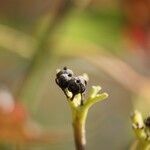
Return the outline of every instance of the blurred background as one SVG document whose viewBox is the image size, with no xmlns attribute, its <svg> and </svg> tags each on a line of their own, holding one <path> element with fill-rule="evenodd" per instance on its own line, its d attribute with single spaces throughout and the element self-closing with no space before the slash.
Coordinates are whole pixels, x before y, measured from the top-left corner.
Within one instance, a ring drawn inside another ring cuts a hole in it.
<svg viewBox="0 0 150 150">
<path fill-rule="evenodd" d="M 130 116 L 131 112 L 136 109 L 142 112 L 144 116 L 149 115 L 150 97 L 150 0 L 54 0 L 56 1 L 48 0 L 0 0 L 0 150 L 75 150 L 74 145 L 71 121 L 71 113 L 63 93 L 55 83 L 55 79 L 56 69 L 66 66 L 72 69 L 78 74 L 87 73 L 90 79 L 88 86 L 89 90 L 92 85 L 100 85 L 104 91 L 109 94 L 109 98 L 105 101 L 94 106 L 90 111 L 87 122 L 87 150 L 109 150 L 128 150 L 134 140 L 134 134 L 131 127 Z"/>
</svg>

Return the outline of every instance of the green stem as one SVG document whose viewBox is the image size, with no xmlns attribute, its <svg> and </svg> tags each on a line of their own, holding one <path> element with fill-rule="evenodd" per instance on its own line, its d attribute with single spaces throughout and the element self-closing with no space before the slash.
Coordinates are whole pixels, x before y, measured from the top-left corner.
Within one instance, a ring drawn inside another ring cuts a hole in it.
<svg viewBox="0 0 150 150">
<path fill-rule="evenodd" d="M 74 134 L 74 138 L 75 142 L 76 150 L 85 150 L 86 140 L 85 124 L 87 116 L 87 111 L 86 113 L 84 109 L 83 113 L 82 110 L 78 110 L 80 111 L 77 111 L 74 117 L 73 124 Z"/>
<path fill-rule="evenodd" d="M 85 150 L 86 139 L 85 132 L 85 125 L 84 124 L 80 124 L 78 120 L 74 121 L 76 122 L 73 122 L 74 136 L 75 142 L 76 150 Z"/>
<path fill-rule="evenodd" d="M 130 150 L 150 150 L 150 146 L 149 143 L 144 143 L 146 142 L 142 143 L 144 142 L 140 140 L 137 140 L 131 145 Z"/>
<path fill-rule="evenodd" d="M 100 86 L 92 86 L 91 93 L 88 99 L 84 101 L 86 102 L 82 104 L 84 105 L 80 105 L 81 100 L 81 96 L 79 95 L 78 95 L 72 100 L 68 99 L 69 104 L 71 108 L 72 112 L 73 123 L 74 137 L 75 142 L 76 150 L 85 150 L 86 142 L 86 138 L 85 125 L 89 108 L 96 103 L 105 99 L 109 96 L 108 95 L 107 93 L 98 94 L 101 88 Z"/>
</svg>

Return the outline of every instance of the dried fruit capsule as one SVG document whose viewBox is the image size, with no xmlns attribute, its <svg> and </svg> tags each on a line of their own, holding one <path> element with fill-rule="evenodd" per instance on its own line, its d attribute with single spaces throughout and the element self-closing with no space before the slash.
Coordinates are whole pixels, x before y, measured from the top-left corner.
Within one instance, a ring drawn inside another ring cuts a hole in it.
<svg viewBox="0 0 150 150">
<path fill-rule="evenodd" d="M 58 71 L 56 75 L 56 79 L 55 80 L 57 84 L 63 91 L 67 97 L 68 98 L 69 98 L 67 94 L 67 90 L 71 92 L 72 93 L 72 97 L 71 99 L 73 100 L 75 96 L 75 95 L 80 94 L 81 94 L 81 104 L 83 104 L 83 95 L 86 89 L 87 82 L 88 78 L 86 74 L 85 74 L 82 76 L 80 76 L 74 77 L 74 75 L 73 71 L 69 69 L 66 67 L 62 68 L 64 69 Z"/>
<path fill-rule="evenodd" d="M 73 71 L 69 69 L 66 68 L 68 67 L 64 67 L 62 71 L 61 69 L 56 75 L 56 79 L 55 80 L 59 87 L 63 90 L 67 88 L 68 86 L 68 81 L 72 78 L 73 74 Z"/>
<path fill-rule="evenodd" d="M 63 74 L 66 74 L 70 77 L 72 77 L 74 73 L 72 73 L 74 72 L 66 67 L 64 67 L 63 70 L 59 70 L 56 75 L 57 79 L 58 78 Z"/>
<path fill-rule="evenodd" d="M 57 84 L 63 91 L 68 98 L 68 95 L 67 95 L 65 90 L 68 88 L 68 84 L 70 80 L 71 80 L 73 75 L 73 71 L 69 69 L 66 68 L 68 67 L 64 67 L 63 70 L 59 70 L 56 75 L 56 79 L 55 80 Z"/>
<path fill-rule="evenodd" d="M 79 94 L 80 93 L 82 98 L 81 99 L 81 103 L 83 103 L 83 93 L 85 92 L 87 83 L 86 79 L 82 76 L 77 76 L 79 77 L 74 77 L 70 80 L 68 85 L 68 89 L 72 94 L 72 99 L 74 99 L 75 95 Z"/>
</svg>

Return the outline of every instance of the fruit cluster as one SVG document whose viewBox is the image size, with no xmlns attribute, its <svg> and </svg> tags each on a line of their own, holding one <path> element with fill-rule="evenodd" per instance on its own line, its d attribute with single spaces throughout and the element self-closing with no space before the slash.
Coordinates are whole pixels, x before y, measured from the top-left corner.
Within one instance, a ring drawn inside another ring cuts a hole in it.
<svg viewBox="0 0 150 150">
<path fill-rule="evenodd" d="M 56 75 L 56 79 L 55 80 L 58 86 L 60 87 L 67 97 L 68 99 L 69 97 L 67 93 L 67 90 L 72 93 L 72 95 L 71 100 L 75 99 L 74 98 L 77 94 L 81 94 L 81 106 L 83 103 L 83 96 L 85 92 L 87 84 L 87 79 L 83 76 L 75 76 L 72 70 L 71 70 L 66 67 L 62 68 L 64 69 L 58 71 Z"/>
</svg>

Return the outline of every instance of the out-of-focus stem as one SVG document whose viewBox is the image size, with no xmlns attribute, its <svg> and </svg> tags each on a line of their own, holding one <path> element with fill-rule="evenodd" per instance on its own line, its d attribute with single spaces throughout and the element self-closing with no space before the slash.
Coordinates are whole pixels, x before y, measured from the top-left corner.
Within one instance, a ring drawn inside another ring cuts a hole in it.
<svg viewBox="0 0 150 150">
<path fill-rule="evenodd" d="M 130 150 L 150 150 L 149 132 L 148 131 L 150 130 L 147 130 L 147 126 L 145 125 L 144 120 L 141 113 L 139 111 L 135 110 L 131 116 L 132 123 L 132 127 L 136 135 L 137 139 L 137 141 L 135 141 L 132 145 Z"/>
<path fill-rule="evenodd" d="M 147 143 L 142 143 L 142 142 L 138 140 L 134 142 L 131 146 L 130 150 L 149 150 L 150 149 L 150 145 Z"/>
<path fill-rule="evenodd" d="M 54 33 L 60 25 L 61 23 L 65 18 L 68 13 L 72 7 L 72 0 L 59 0 L 57 1 L 58 5 L 55 12 L 54 10 L 53 18 L 54 19 L 50 20 L 45 30 L 40 36 L 37 40 L 38 45 L 37 43 L 35 50 L 35 55 L 34 55 L 28 68 L 27 69 L 25 77 L 23 82 L 22 83 L 18 93 L 19 97 L 18 99 L 26 100 L 25 101 L 25 103 L 28 103 L 28 101 L 34 101 L 36 98 L 36 93 L 38 93 L 38 87 L 40 87 L 41 83 L 39 82 L 45 75 L 45 71 L 52 66 L 52 62 L 53 64 L 55 60 L 56 62 L 56 56 L 53 55 L 52 47 L 48 46 L 51 44 L 48 42 L 50 38 Z M 32 93 L 31 91 L 32 88 Z"/>
</svg>

